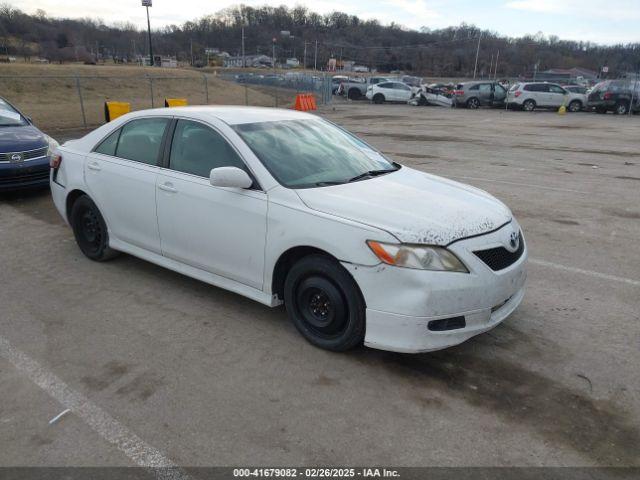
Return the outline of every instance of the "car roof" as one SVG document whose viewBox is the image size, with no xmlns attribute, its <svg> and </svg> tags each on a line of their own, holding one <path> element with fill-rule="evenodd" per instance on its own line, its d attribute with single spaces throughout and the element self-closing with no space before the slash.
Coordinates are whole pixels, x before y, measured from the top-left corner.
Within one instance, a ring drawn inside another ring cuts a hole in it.
<svg viewBox="0 0 640 480">
<path fill-rule="evenodd" d="M 165 116 L 169 115 L 184 116 L 204 120 L 214 118 L 231 125 L 277 121 L 294 120 L 299 119 L 301 120 L 317 118 L 314 115 L 294 110 L 265 107 L 223 106 L 212 106 L 205 105 L 201 106 L 193 106 L 151 109 L 147 110 L 142 110 L 131 113 L 128 117 L 132 119 L 137 117 L 158 116 Z"/>
</svg>

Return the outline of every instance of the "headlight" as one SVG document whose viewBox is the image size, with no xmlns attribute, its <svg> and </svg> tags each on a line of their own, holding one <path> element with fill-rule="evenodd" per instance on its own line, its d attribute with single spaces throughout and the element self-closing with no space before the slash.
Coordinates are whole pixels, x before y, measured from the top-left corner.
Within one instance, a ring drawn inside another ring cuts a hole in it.
<svg viewBox="0 0 640 480">
<path fill-rule="evenodd" d="M 59 148 L 59 143 L 54 139 L 47 135 L 45 137 L 48 143 L 48 148 L 47 157 L 51 157 L 54 151 L 58 146 Z"/>
<path fill-rule="evenodd" d="M 467 269 L 461 261 L 450 251 L 442 247 L 383 243 L 370 240 L 367 243 L 369 247 L 378 258 L 384 263 L 400 267 L 426 270 L 441 271 L 448 271 L 468 273 Z"/>
</svg>

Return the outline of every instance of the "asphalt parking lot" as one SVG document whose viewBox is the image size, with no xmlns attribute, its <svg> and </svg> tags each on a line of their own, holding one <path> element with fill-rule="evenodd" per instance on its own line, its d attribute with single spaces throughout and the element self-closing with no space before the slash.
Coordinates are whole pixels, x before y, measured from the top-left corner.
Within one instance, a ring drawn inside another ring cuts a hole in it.
<svg viewBox="0 0 640 480">
<path fill-rule="evenodd" d="M 101 265 L 84 258 L 53 206 L 48 191 L 3 195 L 0 201 L 0 361 L 0 465 L 131 465 L 152 459 L 193 466 L 220 465 L 570 466 L 640 466 L 640 150 L 639 145 L 640 117 L 542 112 L 474 111 L 357 103 L 326 108 L 320 113 L 354 132 L 402 164 L 478 186 L 509 204 L 524 229 L 530 252 L 527 295 L 518 311 L 498 328 L 447 351 L 411 356 L 362 348 L 346 354 L 329 353 L 306 344 L 283 313 L 126 255 Z M 69 407 L 71 411 L 50 426 L 48 421 Z"/>
</svg>

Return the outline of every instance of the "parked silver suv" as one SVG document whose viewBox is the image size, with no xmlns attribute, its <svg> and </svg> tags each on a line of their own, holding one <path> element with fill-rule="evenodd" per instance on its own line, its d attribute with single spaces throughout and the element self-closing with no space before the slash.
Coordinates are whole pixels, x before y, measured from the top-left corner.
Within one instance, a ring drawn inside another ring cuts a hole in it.
<svg viewBox="0 0 640 480">
<path fill-rule="evenodd" d="M 504 104 L 507 92 L 505 88 L 497 82 L 489 81 L 471 81 L 464 83 L 459 83 L 454 91 L 454 100 L 457 107 L 463 106 L 472 109 L 476 109 L 482 106 L 504 106 Z"/>
<path fill-rule="evenodd" d="M 529 83 L 515 83 L 509 90 L 507 96 L 507 103 L 509 107 L 516 107 L 521 108 L 526 111 L 532 111 L 537 108 L 558 108 L 563 105 L 571 112 L 578 112 L 585 106 L 583 95 L 571 92 L 556 84 L 544 82 L 533 82 Z"/>
</svg>

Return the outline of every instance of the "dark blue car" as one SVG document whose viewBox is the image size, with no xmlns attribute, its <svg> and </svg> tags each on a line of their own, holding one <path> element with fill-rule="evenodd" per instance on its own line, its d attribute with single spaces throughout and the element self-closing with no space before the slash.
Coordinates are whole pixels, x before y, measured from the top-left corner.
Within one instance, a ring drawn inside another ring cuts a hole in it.
<svg viewBox="0 0 640 480">
<path fill-rule="evenodd" d="M 24 188 L 48 185 L 49 181 L 49 154 L 56 142 L 36 128 L 27 117 L 23 115 L 12 105 L 4 99 L 0 98 L 0 191 L 12 190 Z"/>
</svg>

